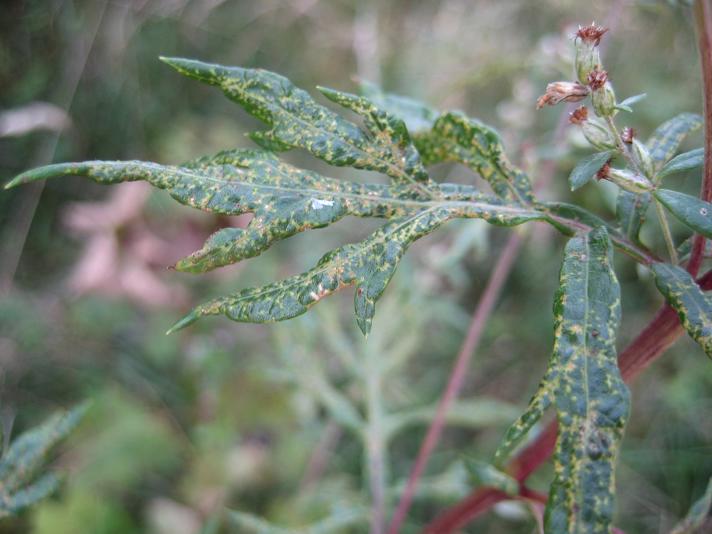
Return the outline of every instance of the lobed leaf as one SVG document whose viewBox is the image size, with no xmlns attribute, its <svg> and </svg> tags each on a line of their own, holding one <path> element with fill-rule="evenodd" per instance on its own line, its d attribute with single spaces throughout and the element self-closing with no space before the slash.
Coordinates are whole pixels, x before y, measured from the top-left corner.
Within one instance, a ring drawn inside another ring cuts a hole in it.
<svg viewBox="0 0 712 534">
<path fill-rule="evenodd" d="M 532 201 L 533 197 L 529 178 L 523 172 L 512 165 L 505 155 L 499 135 L 490 127 L 459 112 L 447 112 L 438 117 L 431 130 L 420 132 L 414 135 L 413 140 L 426 165 L 450 161 L 461 163 L 479 174 L 487 181 L 498 196 L 506 199 Z"/>
<path fill-rule="evenodd" d="M 667 162 L 657 174 L 658 179 L 660 179 L 671 174 L 682 172 L 702 167 L 704 160 L 704 148 L 699 148 L 678 155 Z"/>
<path fill-rule="evenodd" d="M 235 321 L 264 323 L 285 320 L 302 314 L 324 297 L 343 287 L 356 285 L 355 308 L 357 323 L 364 334 L 369 334 L 376 303 L 387 286 L 401 258 L 411 243 L 434 230 L 449 219 L 456 217 L 475 217 L 484 218 L 496 224 L 512 225 L 541 218 L 540 214 L 534 211 L 503 205 L 478 205 L 474 203 L 453 203 L 453 206 L 436 206 L 425 209 L 407 217 L 391 221 L 380 228 L 364 241 L 335 249 L 323 256 L 314 268 L 304 273 L 261 287 L 245 289 L 231 296 L 220 298 L 199 306 L 175 325 L 169 332 L 185 327 L 202 316 L 222 314 Z"/>
<path fill-rule="evenodd" d="M 555 337 L 554 356 L 558 372 L 554 394 L 559 430 L 554 457 L 555 476 L 551 486 L 545 517 L 545 531 L 549 533 L 610 532 L 614 506 L 614 464 L 629 409 L 629 394 L 617 365 L 615 339 L 620 320 L 620 290 L 612 265 L 612 248 L 605 228 L 597 228 L 585 234 L 572 238 L 567 245 L 554 307 L 555 319 Z"/>
<path fill-rule="evenodd" d="M 685 225 L 708 238 L 712 238 L 712 204 L 686 194 L 675 191 L 663 189 L 658 189 L 653 193 L 656 199 L 662 203 L 672 215 Z"/>
<path fill-rule="evenodd" d="M 679 315 L 681 323 L 687 332 L 703 349 L 707 356 L 712 358 L 712 299 L 703 292 L 689 273 L 680 267 L 662 263 L 656 263 L 651 266 L 657 287 L 670 305 Z"/>
<path fill-rule="evenodd" d="M 690 133 L 700 128 L 703 123 L 703 119 L 700 115 L 691 113 L 682 113 L 660 125 L 648 140 L 646 144 L 652 158 L 658 169 L 667 161 L 674 156 L 685 137 Z"/>
<path fill-rule="evenodd" d="M 580 161 L 573 169 L 569 177 L 570 186 L 572 191 L 575 191 L 590 181 L 598 172 L 612 157 L 614 151 L 610 150 L 594 154 Z"/>
<path fill-rule="evenodd" d="M 287 78 L 266 70 L 224 66 L 179 58 L 160 58 L 182 74 L 220 88 L 228 98 L 237 102 L 249 113 L 269 126 L 269 130 L 253 135 L 252 139 L 270 150 L 282 150 L 290 148 L 301 148 L 330 164 L 380 172 L 388 175 L 398 183 L 415 184 L 420 191 L 427 194 L 432 184 L 402 120 L 377 107 L 365 98 L 324 88 L 319 89 L 328 98 L 360 115 L 364 121 L 363 129 L 314 101 L 308 93 L 292 84 Z"/>
<path fill-rule="evenodd" d="M 401 185 L 359 184 L 327 178 L 313 172 L 299 169 L 282 162 L 273 154 L 259 150 L 238 149 L 199 159 L 180 166 L 170 166 L 138 161 L 99 161 L 50 165 L 24 173 L 9 183 L 8 187 L 36 180 L 67 175 L 81 175 L 103 184 L 142 180 L 167 191 L 179 202 L 198 209 L 226 215 L 253 213 L 254 217 L 246 229 L 228 228 L 219 231 L 209 238 L 203 249 L 177 263 L 176 268 L 181 271 L 202 272 L 258 255 L 277 241 L 311 228 L 320 228 L 337 221 L 347 215 L 390 218 L 404 216 L 429 207 L 426 198 L 409 188 Z M 486 197 L 467 186 L 443 185 L 436 188 L 441 199 L 455 201 Z"/>
</svg>

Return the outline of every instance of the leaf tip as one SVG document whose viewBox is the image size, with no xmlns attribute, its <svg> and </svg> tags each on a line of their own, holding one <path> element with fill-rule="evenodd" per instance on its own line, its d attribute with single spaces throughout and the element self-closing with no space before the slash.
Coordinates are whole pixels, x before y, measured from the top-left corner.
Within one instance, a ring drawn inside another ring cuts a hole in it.
<svg viewBox="0 0 712 534">
<path fill-rule="evenodd" d="M 198 319 L 200 315 L 194 310 L 182 318 L 178 321 L 170 328 L 166 331 L 166 335 L 170 335 L 188 326 L 194 322 Z"/>
<path fill-rule="evenodd" d="M 201 61 L 190 59 L 175 57 L 159 56 L 160 61 L 172 67 L 180 73 L 194 79 L 214 85 L 218 85 L 222 77 L 222 72 L 225 68 L 218 65 L 207 63 Z"/>
</svg>

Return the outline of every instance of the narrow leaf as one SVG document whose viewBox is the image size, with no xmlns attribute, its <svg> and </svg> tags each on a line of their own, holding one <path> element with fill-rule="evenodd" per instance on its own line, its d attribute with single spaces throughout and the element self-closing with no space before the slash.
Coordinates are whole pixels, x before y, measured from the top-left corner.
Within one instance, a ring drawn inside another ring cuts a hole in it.
<svg viewBox="0 0 712 534">
<path fill-rule="evenodd" d="M 693 504 L 685 518 L 679 523 L 675 527 L 670 534 L 689 534 L 702 533 L 702 529 L 712 513 L 712 479 L 710 479 L 707 488 L 702 497 Z"/>
<path fill-rule="evenodd" d="M 460 112 L 448 112 L 440 116 L 435 122 L 431 130 L 414 135 L 414 142 L 420 153 L 424 163 L 428 165 L 449 161 L 459 162 L 481 175 L 487 181 L 498 196 L 512 200 L 532 200 L 531 184 L 527 175 L 512 165 L 506 157 L 500 138 L 495 130 L 481 122 L 467 117 Z"/>
<path fill-rule="evenodd" d="M 681 222 L 687 226 L 708 238 L 712 238 L 712 204 L 708 203 L 690 195 L 671 190 L 659 189 L 653 193 L 656 199 L 662 203 L 668 210 L 673 215 Z"/>
<path fill-rule="evenodd" d="M 526 437 L 534 426 L 542 417 L 546 410 L 553 403 L 553 395 L 559 371 L 555 357 L 552 354 L 547 371 L 530 401 L 526 410 L 508 429 L 494 456 L 494 462 L 497 467 L 504 467 L 511 455 L 518 447 Z"/>
<path fill-rule="evenodd" d="M 678 313 L 681 323 L 687 332 L 703 349 L 707 356 L 712 358 L 712 299 L 703 292 L 689 273 L 680 267 L 662 263 L 654 263 L 651 268 L 655 276 L 655 281 L 658 288 L 672 308 Z"/>
<path fill-rule="evenodd" d="M 259 144 L 270 149 L 281 148 L 301 148 L 330 164 L 382 172 L 400 183 L 422 183 L 416 187 L 422 192 L 427 193 L 427 187 L 432 184 L 406 129 L 403 121 L 380 109 L 363 97 L 326 89 L 321 90 L 327 97 L 359 114 L 364 120 L 365 130 L 314 101 L 308 93 L 296 87 L 285 77 L 265 70 L 228 67 L 180 58 L 160 58 L 182 74 L 220 88 L 227 97 L 240 104 L 246 111 L 272 128 L 253 137 Z"/>
<path fill-rule="evenodd" d="M 494 488 L 511 496 L 516 496 L 519 492 L 519 483 L 512 477 L 491 464 L 485 462 L 474 460 L 467 460 L 465 464 L 475 485 L 477 486 Z"/>
<path fill-rule="evenodd" d="M 590 181 L 611 158 L 614 152 L 609 150 L 594 154 L 580 161 L 573 169 L 569 177 L 570 190 L 575 191 Z"/>
<path fill-rule="evenodd" d="M 555 343 L 554 352 L 559 372 L 554 395 L 559 426 L 559 432 L 554 457 L 555 476 L 551 486 L 545 517 L 545 532 L 550 533 L 609 533 L 614 509 L 614 465 L 629 409 L 629 394 L 618 369 L 615 346 L 615 339 L 620 320 L 620 290 L 612 265 L 612 250 L 605 228 L 598 228 L 586 234 L 572 238 L 567 245 L 555 305 Z"/>
<path fill-rule="evenodd" d="M 703 120 L 700 115 L 691 113 L 682 113 L 665 122 L 659 126 L 648 140 L 646 145 L 650 152 L 652 158 L 657 164 L 658 169 L 675 154 L 685 137 L 702 126 Z"/>
<path fill-rule="evenodd" d="M 698 168 L 701 168 L 704 162 L 704 148 L 699 148 L 678 155 L 665 164 L 657 174 L 658 178 L 662 178 L 671 174 L 682 172 Z"/>
<path fill-rule="evenodd" d="M 646 98 L 647 97 L 647 93 L 643 93 L 635 95 L 634 95 L 627 98 L 620 102 L 620 105 L 629 106 L 631 106 Z"/>
<path fill-rule="evenodd" d="M 646 219 L 647 213 L 652 197 L 649 193 L 644 193 L 638 194 L 627 191 L 621 189 L 618 194 L 616 208 L 616 216 L 620 227 L 623 234 L 634 243 L 640 243 L 640 231 Z"/>
</svg>

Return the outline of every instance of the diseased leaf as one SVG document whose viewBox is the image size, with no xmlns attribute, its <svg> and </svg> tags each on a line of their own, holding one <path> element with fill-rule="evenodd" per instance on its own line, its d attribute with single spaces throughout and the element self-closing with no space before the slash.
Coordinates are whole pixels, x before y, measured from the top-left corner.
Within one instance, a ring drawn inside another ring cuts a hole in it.
<svg viewBox="0 0 712 534">
<path fill-rule="evenodd" d="M 326 254 L 312 270 L 262 287 L 245 289 L 231 296 L 220 298 L 199 306 L 175 325 L 171 331 L 185 327 L 202 316 L 222 314 L 233 320 L 241 322 L 272 322 L 288 319 L 302 314 L 324 297 L 343 287 L 356 285 L 355 308 L 357 322 L 364 335 L 370 331 L 376 301 L 380 298 L 404 253 L 412 242 L 429 233 L 451 218 L 467 216 L 481 217 L 500 224 L 513 225 L 542 217 L 536 212 L 502 206 L 502 211 L 497 211 L 497 207 L 489 205 L 483 210 L 473 210 L 474 204 L 469 203 L 455 204 L 454 208 L 432 207 L 401 219 L 393 220 L 377 230 L 369 237 L 360 243 L 345 245 Z"/>
<path fill-rule="evenodd" d="M 555 340 L 554 355 L 558 372 L 554 394 L 559 430 L 554 457 L 555 476 L 551 486 L 545 517 L 545 532 L 550 533 L 610 533 L 614 504 L 614 465 L 629 409 L 629 394 L 618 369 L 615 345 L 615 339 L 620 320 L 620 289 L 612 267 L 612 250 L 605 228 L 597 228 L 586 234 L 572 238 L 567 245 L 554 307 L 555 319 Z"/>
<path fill-rule="evenodd" d="M 650 193 L 642 193 L 638 194 L 627 191 L 621 189 L 618 194 L 616 208 L 616 216 L 620 227 L 623 234 L 634 243 L 640 243 L 640 231 L 646 219 L 647 213 L 652 197 Z"/>
<path fill-rule="evenodd" d="M 702 126 L 703 120 L 700 115 L 691 113 L 682 113 L 660 125 L 648 140 L 646 145 L 658 169 L 667 161 L 674 156 L 685 137 Z"/>
<path fill-rule="evenodd" d="M 682 172 L 702 167 L 704 160 L 704 148 L 699 148 L 678 155 L 673 158 L 663 166 L 657 175 L 659 179 L 674 173 Z"/>
<path fill-rule="evenodd" d="M 376 85 L 366 81 L 361 81 L 359 89 L 362 94 L 376 105 L 404 121 L 409 131 L 413 134 L 432 128 L 433 125 L 438 116 L 438 112 L 420 101 L 403 96 L 384 92 Z"/>
<path fill-rule="evenodd" d="M 675 527 L 670 534 L 691 534 L 702 533 L 702 529 L 712 513 L 712 480 L 711 478 L 702 497 L 693 504 L 685 518 L 679 523 Z"/>
<path fill-rule="evenodd" d="M 467 460 L 465 464 L 475 485 L 478 486 L 494 488 L 511 496 L 515 496 L 519 494 L 519 483 L 511 476 L 492 465 L 485 462 L 474 460 Z"/>
<path fill-rule="evenodd" d="M 594 154 L 580 161 L 573 169 L 569 177 L 570 190 L 575 191 L 590 181 L 611 158 L 614 152 L 609 150 Z"/>
<path fill-rule="evenodd" d="M 271 150 L 286 148 L 301 148 L 330 164 L 380 172 L 388 175 L 398 183 L 412 183 L 423 193 L 428 194 L 428 186 L 432 184 L 402 120 L 378 108 L 365 98 L 324 88 L 320 90 L 328 98 L 360 115 L 364 121 L 363 129 L 314 101 L 309 94 L 293 85 L 287 78 L 266 70 L 224 66 L 179 58 L 160 58 L 166 63 L 187 76 L 218 87 L 232 100 L 240 104 L 247 112 L 268 125 L 272 129 L 252 136 L 255 141 Z"/>
<path fill-rule="evenodd" d="M 490 127 L 459 112 L 447 112 L 440 116 L 433 125 L 432 129 L 414 135 L 413 140 L 426 165 L 451 161 L 461 163 L 478 173 L 487 181 L 498 196 L 512 200 L 532 200 L 531 184 L 528 177 L 509 162 L 504 152 L 499 135 Z"/>
<path fill-rule="evenodd" d="M 559 372 L 556 355 L 553 354 L 549 362 L 547 370 L 538 387 L 531 399 L 526 410 L 507 430 L 494 456 L 494 462 L 496 467 L 504 467 L 512 454 L 519 446 L 552 403 L 554 391 Z"/>
<path fill-rule="evenodd" d="M 86 411 L 86 405 L 81 405 L 68 412 L 55 414 L 42 424 L 24 433 L 14 440 L 0 460 L 0 517 L 13 514 L 45 497 L 54 491 L 59 483 L 57 477 L 52 474 L 45 475 L 33 482 L 36 472 L 52 447 L 75 427 Z"/>
<path fill-rule="evenodd" d="M 708 238 L 712 238 L 712 204 L 686 194 L 675 191 L 663 189 L 659 189 L 653 193 L 656 199 L 662 203 L 668 210 L 673 215 L 681 222 L 687 226 Z"/>
<path fill-rule="evenodd" d="M 655 276 L 655 281 L 658 288 L 672 308 L 678 313 L 683 326 L 688 333 L 703 349 L 707 356 L 712 358 L 712 299 L 703 292 L 689 273 L 680 267 L 662 263 L 656 263 L 650 266 Z"/>
<path fill-rule="evenodd" d="M 94 162 L 58 164 L 32 170 L 17 177 L 9 186 L 45 178 L 68 175 L 84 176 L 103 184 L 142 180 L 169 192 L 174 199 L 189 206 L 211 212 L 230 215 L 253 213 L 254 217 L 246 229 L 230 228 L 221 230 L 212 236 L 201 250 L 177 263 L 176 268 L 181 271 L 202 272 L 258 255 L 277 241 L 308 229 L 322 227 L 339 220 L 347 215 L 390 218 L 404 216 L 429 207 L 426 199 L 408 187 L 393 185 L 359 184 L 327 178 L 313 172 L 302 170 L 281 162 L 273 154 L 259 150 L 237 149 L 202 158 L 180 166 L 169 166 L 137 161 L 119 162 Z M 484 197 L 470 186 L 438 186 L 438 195 L 444 200 L 457 201 Z"/>
</svg>

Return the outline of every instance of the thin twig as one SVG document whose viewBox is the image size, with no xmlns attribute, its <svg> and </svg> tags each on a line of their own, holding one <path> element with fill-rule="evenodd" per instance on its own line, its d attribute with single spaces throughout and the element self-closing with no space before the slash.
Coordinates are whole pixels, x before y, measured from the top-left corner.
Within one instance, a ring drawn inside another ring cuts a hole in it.
<svg viewBox="0 0 712 534">
<path fill-rule="evenodd" d="M 697 35 L 703 84 L 703 105 L 705 122 L 704 131 L 704 159 L 703 176 L 700 195 L 701 199 L 708 202 L 712 201 L 712 0 L 696 0 L 694 7 L 694 16 Z M 694 239 L 689 263 L 687 269 L 694 277 L 698 273 L 704 257 L 705 241 L 704 236 L 697 234 Z"/>
<path fill-rule="evenodd" d="M 667 218 L 664 209 L 661 204 L 657 199 L 654 199 L 654 203 L 657 215 L 663 234 L 669 256 L 672 264 L 677 265 L 679 261 L 676 249 Z"/>
</svg>

